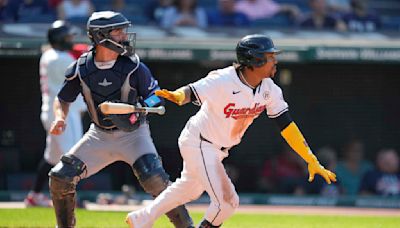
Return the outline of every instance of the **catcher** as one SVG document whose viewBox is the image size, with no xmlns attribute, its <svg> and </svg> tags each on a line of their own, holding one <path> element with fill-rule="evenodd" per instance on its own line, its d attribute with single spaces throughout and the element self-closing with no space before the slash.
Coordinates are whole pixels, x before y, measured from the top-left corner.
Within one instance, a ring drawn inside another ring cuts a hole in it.
<svg viewBox="0 0 400 228">
<path fill-rule="evenodd" d="M 70 105 L 82 93 L 93 123 L 83 137 L 61 160 L 50 172 L 50 191 L 57 219 L 58 227 L 74 227 L 76 223 L 74 212 L 76 193 L 76 185 L 82 178 L 86 178 L 96 173 L 111 163 L 120 160 L 129 164 L 145 191 L 155 197 L 170 184 L 169 176 L 165 171 L 152 140 L 149 127 L 145 115 L 137 113 L 125 115 L 105 115 L 98 110 L 98 105 L 106 101 L 116 101 L 139 106 L 160 106 L 164 102 L 153 94 L 159 88 L 158 84 L 147 67 L 134 52 L 135 34 L 126 31 L 131 24 L 122 14 L 110 11 L 94 12 L 89 19 L 87 25 L 88 35 L 94 47 L 91 51 L 82 55 L 67 69 L 65 81 L 54 103 L 55 120 L 50 129 L 51 134 L 60 135 L 66 127 L 66 119 Z M 185 228 L 192 227 L 192 221 L 184 205 L 168 211 L 167 215 L 176 227 Z"/>
</svg>

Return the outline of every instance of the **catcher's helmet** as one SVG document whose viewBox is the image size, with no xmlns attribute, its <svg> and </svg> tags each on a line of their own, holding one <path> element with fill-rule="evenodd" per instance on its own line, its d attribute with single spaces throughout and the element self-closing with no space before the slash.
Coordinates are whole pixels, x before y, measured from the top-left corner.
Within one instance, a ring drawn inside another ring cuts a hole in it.
<svg viewBox="0 0 400 228">
<path fill-rule="evenodd" d="M 76 34 L 70 24 L 69 25 L 66 21 L 58 20 L 54 22 L 53 22 L 47 33 L 48 42 L 52 45 L 53 48 L 61 50 L 71 50 L 73 46 L 73 43 L 67 39 L 67 36 Z"/>
<path fill-rule="evenodd" d="M 268 61 L 264 57 L 264 53 L 275 53 L 279 54 L 281 51 L 275 48 L 272 40 L 268 36 L 257 34 L 249 35 L 244 37 L 239 41 L 237 45 L 236 50 L 237 59 L 238 63 L 244 66 L 257 67 L 264 65 Z"/>
<path fill-rule="evenodd" d="M 134 54 L 135 33 L 127 33 L 129 38 L 125 41 L 118 42 L 113 39 L 109 33 L 113 30 L 123 28 L 127 28 L 131 26 L 131 22 L 124 16 L 120 13 L 111 11 L 102 11 L 98 12 L 94 12 L 89 19 L 87 23 L 87 30 L 88 36 L 94 45 L 101 45 L 118 53 L 125 56 L 130 56 Z"/>
</svg>

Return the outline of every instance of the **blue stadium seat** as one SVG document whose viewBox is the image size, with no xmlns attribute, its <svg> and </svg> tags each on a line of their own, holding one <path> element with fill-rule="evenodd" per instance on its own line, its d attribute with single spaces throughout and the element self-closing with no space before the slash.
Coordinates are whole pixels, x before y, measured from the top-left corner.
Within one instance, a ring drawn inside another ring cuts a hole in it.
<svg viewBox="0 0 400 228">
<path fill-rule="evenodd" d="M 284 14 L 279 14 L 271 18 L 259 19 L 252 21 L 251 24 L 254 27 L 276 28 L 285 28 L 290 27 L 294 25 L 293 21 L 286 15 Z"/>
<path fill-rule="evenodd" d="M 217 0 L 198 0 L 197 4 L 199 4 L 197 5 L 205 8 L 217 8 L 218 5 Z"/>
<path fill-rule="evenodd" d="M 92 0 L 92 2 L 94 6 L 96 11 L 108 10 L 112 9 L 110 8 L 112 0 Z"/>
<path fill-rule="evenodd" d="M 68 19 L 67 21 L 73 24 L 78 24 L 83 25 L 87 23 L 88 19 L 89 18 L 85 16 L 81 16 L 79 17 L 73 17 Z"/>
<path fill-rule="evenodd" d="M 383 15 L 390 16 L 400 16 L 400 1 L 398 0 L 380 0 L 378 1 L 369 1 L 368 5 L 370 9 L 380 15 L 385 16 Z"/>
<path fill-rule="evenodd" d="M 127 20 L 128 19 L 132 22 L 133 26 L 138 25 L 144 25 L 148 23 L 148 18 L 146 16 L 142 15 L 134 15 L 130 16 L 127 16 Z"/>
<path fill-rule="evenodd" d="M 400 31 L 400 15 L 398 16 L 383 16 L 381 17 L 382 25 L 382 30 L 389 30 L 396 31 Z"/>
<path fill-rule="evenodd" d="M 308 3 L 308 0 L 274 0 L 278 3 L 283 4 L 289 4 L 296 5 L 302 12 L 306 12 L 310 11 Z"/>
<path fill-rule="evenodd" d="M 125 5 L 126 7 L 120 12 L 123 14 L 130 20 L 135 24 L 145 24 L 149 21 L 148 20 L 144 13 L 145 4 L 147 4 L 147 1 L 141 0 L 125 0 Z M 112 0 L 93 0 L 94 5 L 96 9 L 96 11 L 108 10 L 112 10 L 112 5 L 111 7 Z"/>
<path fill-rule="evenodd" d="M 112 10 L 112 0 L 92 0 L 94 6 L 96 11 L 111 10 Z M 125 0 L 125 4 L 127 8 L 134 7 L 134 6 L 137 7 L 141 8 L 143 11 L 145 4 L 146 6 L 147 2 L 146 0 Z"/>
<path fill-rule="evenodd" d="M 18 21 L 18 23 L 52 23 L 55 19 L 56 21 L 56 16 L 52 14 L 42 14 L 38 15 L 35 15 L 21 16 Z"/>
</svg>

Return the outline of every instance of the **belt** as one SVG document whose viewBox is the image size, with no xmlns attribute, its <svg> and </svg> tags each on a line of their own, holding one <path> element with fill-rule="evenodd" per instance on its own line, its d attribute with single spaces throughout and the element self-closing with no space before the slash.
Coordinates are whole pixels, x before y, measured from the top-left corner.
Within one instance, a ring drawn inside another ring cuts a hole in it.
<svg viewBox="0 0 400 228">
<path fill-rule="evenodd" d="M 115 126 L 116 127 L 109 128 L 105 128 L 100 126 L 96 124 L 95 123 L 96 127 L 97 127 L 101 130 L 105 132 L 112 132 L 116 131 L 121 130 L 121 129 Z M 140 125 L 147 122 L 146 118 L 141 118 L 137 120 L 137 121 L 139 125 L 138 124 L 137 128 L 133 129 L 136 130 L 138 128 L 139 128 Z"/>
<path fill-rule="evenodd" d="M 209 143 L 215 145 L 215 144 L 205 138 L 200 134 L 200 139 Z M 219 149 L 222 151 L 224 151 L 228 149 L 229 151 L 230 147 L 220 147 Z"/>
<path fill-rule="evenodd" d="M 95 126 L 102 131 L 107 132 L 113 132 L 121 129 L 117 128 L 119 127 L 105 128 L 101 127 L 97 125 Z"/>
</svg>

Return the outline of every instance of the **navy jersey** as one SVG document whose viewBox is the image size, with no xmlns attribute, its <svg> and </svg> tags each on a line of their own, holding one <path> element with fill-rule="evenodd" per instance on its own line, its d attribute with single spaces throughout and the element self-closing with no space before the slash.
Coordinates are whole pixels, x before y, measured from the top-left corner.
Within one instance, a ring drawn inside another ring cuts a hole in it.
<svg viewBox="0 0 400 228">
<path fill-rule="evenodd" d="M 63 86 L 57 95 L 59 99 L 66 102 L 73 102 L 81 92 L 88 107 L 89 112 L 94 123 L 103 128 L 111 128 L 115 127 L 97 108 L 100 103 L 107 101 L 119 101 L 136 105 L 139 103 L 143 106 L 157 106 L 162 104 L 164 100 L 156 99 L 152 99 L 156 90 L 160 89 L 157 82 L 152 75 L 149 69 L 145 64 L 140 62 L 139 58 L 136 55 L 132 57 L 119 56 L 113 66 L 108 69 L 100 69 L 95 65 L 92 52 L 82 56 L 67 69 L 66 74 L 66 79 Z"/>
<path fill-rule="evenodd" d="M 400 172 L 392 174 L 388 173 L 385 173 L 378 170 L 371 170 L 364 175 L 361 181 L 360 191 L 362 192 L 365 191 L 374 194 L 386 196 L 400 196 Z"/>
<path fill-rule="evenodd" d="M 373 14 L 368 14 L 362 17 L 357 15 L 353 13 L 351 13 L 344 16 L 343 15 L 343 19 L 347 25 L 349 31 L 362 32 L 373 32 L 381 28 L 381 22 L 379 18 L 379 17 Z"/>
</svg>

